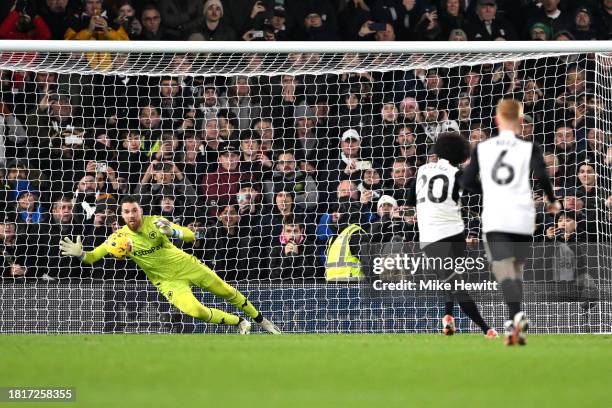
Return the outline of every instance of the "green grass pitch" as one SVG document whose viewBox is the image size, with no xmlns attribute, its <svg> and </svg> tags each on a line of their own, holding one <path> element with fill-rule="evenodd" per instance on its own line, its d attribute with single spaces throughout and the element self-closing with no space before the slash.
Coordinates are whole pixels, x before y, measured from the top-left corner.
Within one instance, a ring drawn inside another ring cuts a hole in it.
<svg viewBox="0 0 612 408">
<path fill-rule="evenodd" d="M 0 403 L 0 408 L 5 406 L 28 407 L 245 407 L 504 407 L 612 407 L 612 335 L 531 335 L 527 347 L 504 347 L 501 340 L 489 341 L 478 335 L 459 335 L 447 338 L 440 335 L 354 335 L 249 335 L 0 335 L 0 386 L 69 386 L 77 388 L 77 401 L 70 403 Z"/>
</svg>

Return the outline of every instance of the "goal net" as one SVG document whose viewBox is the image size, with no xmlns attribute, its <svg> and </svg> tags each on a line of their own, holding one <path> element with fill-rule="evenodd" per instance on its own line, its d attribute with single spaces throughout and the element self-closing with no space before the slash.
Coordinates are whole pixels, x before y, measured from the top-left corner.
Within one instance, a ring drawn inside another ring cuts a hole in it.
<svg viewBox="0 0 612 408">
<path fill-rule="evenodd" d="M 200 234 L 194 243 L 174 242 L 178 247 L 200 259 L 240 290 L 286 332 L 436 332 L 443 313 L 442 296 L 433 288 L 407 290 L 376 290 L 376 284 L 426 281 L 434 278 L 421 270 L 413 274 L 400 269 L 379 276 L 370 267 L 377 258 L 406 254 L 418 257 L 418 228 L 413 211 L 407 205 L 410 185 L 419 166 L 436 159 L 432 146 L 441 132 L 458 130 L 472 145 L 495 135 L 494 110 L 500 98 L 511 97 L 523 102 L 526 115 L 521 137 L 541 144 L 551 181 L 566 210 L 562 215 L 546 212 L 540 187 L 535 183 L 536 227 L 525 272 L 524 305 L 535 331 L 546 333 L 612 332 L 611 279 L 612 54 L 566 52 L 561 47 L 545 52 L 478 52 L 460 44 L 446 51 L 399 49 L 387 53 L 349 47 L 344 52 L 295 48 L 286 53 L 276 45 L 257 45 L 257 52 L 228 53 L 194 44 L 190 52 L 145 51 L 137 42 L 121 49 L 108 45 L 86 49 L 60 43 L 1 52 L 0 159 L 4 189 L 0 201 L 0 240 L 3 261 L 0 285 L 0 333 L 113 332 L 223 332 L 227 328 L 208 326 L 181 314 L 160 295 L 133 262 L 108 257 L 92 266 L 59 255 L 60 238 L 83 236 L 86 250 L 91 250 L 123 224 L 117 202 L 128 193 L 139 197 L 146 214 L 159 214 Z M 472 257 L 485 259 L 480 228 L 481 196 L 465 194 L 460 200 Z M 499 291 L 483 289 L 474 291 L 486 320 L 499 329 L 507 313 Z M 345 248 L 332 248 L 335 240 L 348 224 L 363 227 L 358 255 Z M 232 306 L 194 286 L 194 293 L 204 304 L 230 311 Z M 487 262 L 465 275 L 474 283 L 492 280 Z M 463 332 L 476 330 L 459 312 L 458 326 Z"/>
</svg>

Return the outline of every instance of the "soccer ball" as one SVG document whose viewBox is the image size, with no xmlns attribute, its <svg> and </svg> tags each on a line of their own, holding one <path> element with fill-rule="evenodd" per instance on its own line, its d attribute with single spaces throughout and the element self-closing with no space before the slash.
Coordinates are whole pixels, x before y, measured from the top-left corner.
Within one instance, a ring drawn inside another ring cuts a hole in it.
<svg viewBox="0 0 612 408">
<path fill-rule="evenodd" d="M 128 256 L 131 252 L 132 248 L 132 241 L 130 237 L 125 233 L 121 232 L 116 232 L 109 237 L 105 244 L 108 252 L 114 257 L 118 259 L 123 259 Z"/>
</svg>

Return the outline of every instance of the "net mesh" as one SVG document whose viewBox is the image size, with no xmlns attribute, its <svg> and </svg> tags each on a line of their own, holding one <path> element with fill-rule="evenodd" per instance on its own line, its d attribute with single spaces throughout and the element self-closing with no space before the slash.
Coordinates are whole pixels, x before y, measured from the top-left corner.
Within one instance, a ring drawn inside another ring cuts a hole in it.
<svg viewBox="0 0 612 408">
<path fill-rule="evenodd" d="M 537 182 L 535 186 L 537 214 L 533 254 L 525 272 L 525 303 L 536 332 L 610 332 L 610 258 L 611 149 L 612 59 L 609 54 L 514 53 L 432 54 L 278 54 L 14 53 L 0 53 L 2 109 L 0 116 L 0 161 L 4 163 L 2 213 L 3 280 L 0 286 L 0 332 L 223 331 L 227 328 L 206 326 L 182 315 L 162 298 L 132 262 L 107 258 L 90 268 L 58 254 L 60 237 L 84 235 L 85 250 L 99 245 L 121 224 L 116 202 L 127 193 L 139 196 L 146 214 L 161 214 L 202 234 L 202 240 L 175 244 L 200 259 L 241 290 L 287 332 L 437 332 L 442 310 L 436 293 L 373 293 L 367 283 L 325 281 L 326 248 L 336 235 L 337 214 L 355 213 L 369 233 L 379 218 L 378 198 L 388 194 L 404 206 L 410 182 L 419 166 L 435 158 L 430 149 L 441 131 L 457 130 L 473 145 L 496 134 L 493 116 L 496 102 L 504 96 L 523 101 L 527 116 L 522 137 L 541 144 L 554 187 L 576 219 L 576 238 L 585 247 L 566 254 L 568 260 L 585 259 L 580 267 L 551 267 L 559 253 L 536 248 L 561 239 L 557 218 L 545 210 Z M 506 315 L 500 294 L 488 292 L 477 294 L 485 317 L 500 328 Z M 462 200 L 467 235 L 480 240 L 480 197 L 465 195 Z M 418 240 L 418 226 L 408 217 L 398 220 L 401 233 L 391 235 L 407 244 Z M 227 309 L 223 301 L 194 289 L 205 304 Z M 475 329 L 462 317 L 458 326 L 467 332 Z M 475 280 L 490 278 L 488 269 L 472 275 Z M 478 243 L 472 251 L 484 253 Z"/>
</svg>

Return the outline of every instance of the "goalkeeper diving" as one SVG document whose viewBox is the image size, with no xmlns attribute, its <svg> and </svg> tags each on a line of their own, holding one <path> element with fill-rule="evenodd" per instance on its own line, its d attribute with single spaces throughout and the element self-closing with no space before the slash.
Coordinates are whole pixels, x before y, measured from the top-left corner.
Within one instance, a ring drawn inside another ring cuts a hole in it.
<svg viewBox="0 0 612 408">
<path fill-rule="evenodd" d="M 137 199 L 132 196 L 127 196 L 122 199 L 120 207 L 122 217 L 126 225 L 115 232 L 102 244 L 91 251 L 83 251 L 80 236 L 74 242 L 66 236 L 60 244 L 62 255 L 77 257 L 85 264 L 93 264 L 109 254 L 119 258 L 129 257 L 143 270 L 148 278 L 167 300 L 182 312 L 207 323 L 234 325 L 240 334 L 248 334 L 251 329 L 251 323 L 239 316 L 206 306 L 200 303 L 192 293 L 191 286 L 197 286 L 219 296 L 243 311 L 266 331 L 273 334 L 282 333 L 271 321 L 265 318 L 246 298 L 243 294 L 220 278 L 217 274 L 195 257 L 186 253 L 173 245 L 171 238 L 189 242 L 196 239 L 194 232 L 189 229 L 170 222 L 161 216 L 143 216 L 143 211 Z"/>
</svg>

